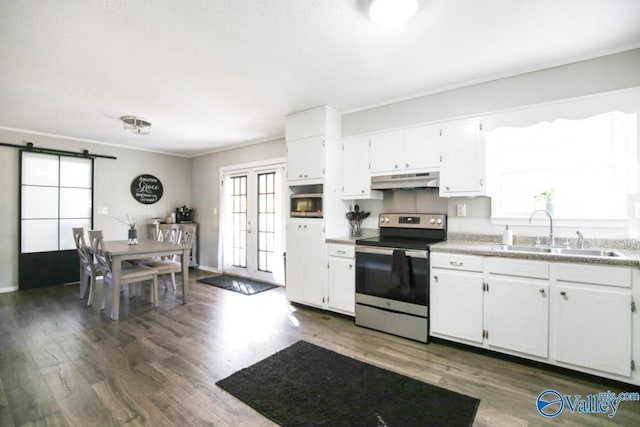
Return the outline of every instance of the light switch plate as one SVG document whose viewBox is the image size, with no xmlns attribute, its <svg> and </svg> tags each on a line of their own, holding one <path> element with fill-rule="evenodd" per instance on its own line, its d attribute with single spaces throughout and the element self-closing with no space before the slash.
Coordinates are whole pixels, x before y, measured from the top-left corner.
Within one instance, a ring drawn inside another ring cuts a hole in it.
<svg viewBox="0 0 640 427">
<path fill-rule="evenodd" d="M 456 205 L 457 209 L 457 216 L 460 217 L 465 217 L 467 213 L 467 209 L 466 211 L 467 205 L 463 203 Z"/>
</svg>

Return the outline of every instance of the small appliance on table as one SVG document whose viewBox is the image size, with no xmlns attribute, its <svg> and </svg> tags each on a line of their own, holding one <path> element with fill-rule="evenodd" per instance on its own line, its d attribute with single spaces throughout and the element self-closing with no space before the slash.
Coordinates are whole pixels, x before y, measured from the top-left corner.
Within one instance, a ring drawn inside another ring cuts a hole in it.
<svg viewBox="0 0 640 427">
<path fill-rule="evenodd" d="M 194 222 L 193 209 L 191 208 L 187 208 L 187 207 L 183 205 L 182 207 L 176 209 L 176 223 L 190 223 Z"/>
<path fill-rule="evenodd" d="M 443 214 L 406 214 L 391 213 L 379 215 L 380 236 L 356 240 L 356 296 L 355 321 L 357 325 L 374 329 L 423 342 L 428 342 L 429 316 L 429 246 L 434 243 L 445 241 L 447 234 L 447 217 Z"/>
</svg>

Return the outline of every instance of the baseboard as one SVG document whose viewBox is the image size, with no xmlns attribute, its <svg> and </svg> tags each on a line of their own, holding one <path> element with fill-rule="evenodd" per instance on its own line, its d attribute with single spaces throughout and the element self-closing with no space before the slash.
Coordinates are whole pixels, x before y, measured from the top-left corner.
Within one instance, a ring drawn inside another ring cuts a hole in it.
<svg viewBox="0 0 640 427">
<path fill-rule="evenodd" d="M 200 265 L 196 268 L 199 270 L 207 271 L 213 273 L 221 274 L 222 272 L 222 271 L 216 268 L 202 265 Z"/>
<path fill-rule="evenodd" d="M 20 289 L 16 286 L 12 286 L 10 287 L 6 287 L 0 288 L 0 294 L 3 293 L 8 293 L 17 291 Z"/>
</svg>

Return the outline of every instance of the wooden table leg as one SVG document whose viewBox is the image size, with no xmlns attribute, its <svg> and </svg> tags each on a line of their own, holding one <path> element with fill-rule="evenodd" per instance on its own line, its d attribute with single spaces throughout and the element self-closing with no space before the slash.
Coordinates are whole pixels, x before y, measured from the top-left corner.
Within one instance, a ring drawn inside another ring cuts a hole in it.
<svg viewBox="0 0 640 427">
<path fill-rule="evenodd" d="M 114 320 L 119 320 L 120 290 L 121 263 L 121 256 L 112 256 L 112 273 L 113 277 L 112 290 L 112 295 L 111 318 Z"/>
<path fill-rule="evenodd" d="M 186 304 L 188 300 L 188 282 L 190 254 L 190 249 L 184 249 L 182 257 L 182 286 L 183 300 L 183 304 Z"/>
</svg>

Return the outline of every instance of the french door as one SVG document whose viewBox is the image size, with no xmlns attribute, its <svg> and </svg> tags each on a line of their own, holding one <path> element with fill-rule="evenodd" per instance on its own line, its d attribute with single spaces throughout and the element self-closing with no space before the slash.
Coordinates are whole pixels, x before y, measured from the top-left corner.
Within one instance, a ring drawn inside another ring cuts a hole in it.
<svg viewBox="0 0 640 427">
<path fill-rule="evenodd" d="M 221 221 L 221 234 L 223 241 L 223 272 L 263 281 L 278 283 L 284 283 L 284 264 L 282 248 L 284 226 L 283 185 L 284 164 L 259 166 L 229 171 L 223 174 L 223 213 Z"/>
</svg>

